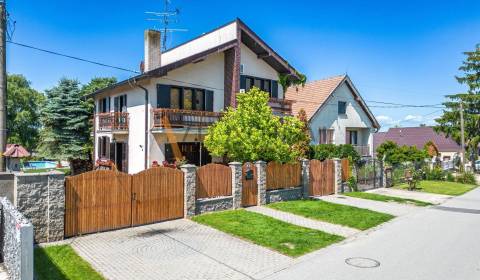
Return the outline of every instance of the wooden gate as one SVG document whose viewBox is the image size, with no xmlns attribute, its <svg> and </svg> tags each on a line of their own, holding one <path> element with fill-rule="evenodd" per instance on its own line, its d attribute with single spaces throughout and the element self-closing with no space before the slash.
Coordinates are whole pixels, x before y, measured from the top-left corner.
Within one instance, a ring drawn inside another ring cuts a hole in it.
<svg viewBox="0 0 480 280">
<path fill-rule="evenodd" d="M 184 191 L 184 177 L 183 172 L 177 169 L 162 167 L 157 167 L 142 171 L 132 176 L 132 225 L 139 225 L 174 219 L 183 217 Z"/>
<path fill-rule="evenodd" d="M 232 180 L 231 167 L 224 165 L 211 163 L 201 167 L 197 169 L 197 188 L 196 192 L 197 198 L 207 198 L 223 196 L 228 196 L 232 195 Z"/>
<path fill-rule="evenodd" d="M 344 158 L 342 159 L 341 160 L 342 182 L 346 182 L 351 175 L 350 174 L 350 165 L 349 160 L 348 158 Z"/>
<path fill-rule="evenodd" d="M 157 167 L 132 175 L 112 170 L 97 170 L 66 178 L 65 193 L 65 236 L 68 237 L 83 234 L 116 229 L 174 219 L 183 217 L 184 185 L 183 172 L 175 169 Z"/>
<path fill-rule="evenodd" d="M 335 192 L 335 174 L 334 161 L 330 160 L 318 161 L 320 160 L 310 160 L 310 195 L 315 196 L 320 196 L 334 194 Z"/>
<path fill-rule="evenodd" d="M 242 206 L 245 207 L 257 205 L 258 188 L 257 181 L 257 173 L 256 166 L 251 163 L 245 163 L 242 167 Z"/>
<path fill-rule="evenodd" d="M 82 234 L 102 231 L 127 227 L 131 226 L 131 176 L 127 174 L 115 171 L 105 170 L 97 170 L 66 178 L 65 199 L 65 236 L 72 236 Z"/>
</svg>

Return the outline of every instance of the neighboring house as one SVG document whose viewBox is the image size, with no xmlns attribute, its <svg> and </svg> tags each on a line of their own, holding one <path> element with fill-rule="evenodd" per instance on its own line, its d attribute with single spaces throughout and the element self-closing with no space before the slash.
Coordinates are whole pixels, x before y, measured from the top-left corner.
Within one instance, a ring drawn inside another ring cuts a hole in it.
<svg viewBox="0 0 480 280">
<path fill-rule="evenodd" d="M 461 146 L 452 139 L 446 136 L 442 133 L 436 133 L 432 127 L 424 126 L 419 127 L 407 127 L 391 128 L 385 132 L 379 132 L 374 134 L 374 147 L 375 149 L 384 142 L 388 140 L 395 142 L 399 146 L 407 145 L 408 146 L 415 146 L 419 149 L 423 149 L 427 142 L 432 141 L 438 149 L 440 161 L 451 161 L 456 156 L 461 157 Z"/>
<path fill-rule="evenodd" d="M 173 48 L 161 53 L 159 31 L 145 30 L 145 55 L 141 74 L 90 94 L 94 98 L 96 110 L 94 126 L 95 152 L 95 159 L 106 158 L 114 161 L 119 169 L 132 174 L 151 167 L 153 163 L 174 162 L 181 159 L 197 165 L 206 164 L 212 160 L 209 154 L 202 145 L 208 126 L 219 119 L 223 110 L 229 106 L 235 107 L 235 94 L 256 86 L 270 93 L 270 105 L 276 114 L 291 114 L 291 103 L 284 99 L 283 89 L 278 82 L 279 74 L 289 75 L 293 79 L 297 78 L 297 71 L 293 68 L 240 20 L 236 20 Z"/>
<path fill-rule="evenodd" d="M 372 134 L 381 127 L 353 84 L 348 75 L 342 75 L 321 80 L 310 82 L 304 86 L 290 87 L 286 92 L 286 98 L 293 101 L 292 108 L 293 114 L 297 115 L 300 110 L 304 109 L 308 119 L 313 144 L 352 144 L 362 156 L 372 156 L 373 140 Z"/>
<path fill-rule="evenodd" d="M 6 167 L 7 171 L 12 172 L 21 171 L 21 158 L 29 157 L 30 153 L 22 146 L 18 144 L 7 144 L 6 149 L 6 150 L 3 154 L 3 155 L 6 159 Z"/>
</svg>

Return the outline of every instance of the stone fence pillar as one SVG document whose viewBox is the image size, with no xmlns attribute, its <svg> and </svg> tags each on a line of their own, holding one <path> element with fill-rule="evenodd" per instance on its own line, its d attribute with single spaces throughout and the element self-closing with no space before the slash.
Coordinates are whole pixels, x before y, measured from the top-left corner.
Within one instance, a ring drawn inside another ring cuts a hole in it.
<svg viewBox="0 0 480 280">
<path fill-rule="evenodd" d="M 302 195 L 304 199 L 306 199 L 310 196 L 309 189 L 310 181 L 309 183 L 310 177 L 310 160 L 306 159 L 301 159 L 302 177 Z"/>
<path fill-rule="evenodd" d="M 64 173 L 55 171 L 50 172 L 25 174 L 27 173 L 16 173 L 14 181 L 14 198 L 17 209 L 32 223 L 35 229 L 34 234 L 35 242 L 39 243 L 56 241 L 64 239 L 65 196 L 65 177 Z"/>
<path fill-rule="evenodd" d="M 196 212 L 196 166 L 191 164 L 181 165 L 181 169 L 184 173 L 184 217 L 187 218 L 194 216 Z"/>
<path fill-rule="evenodd" d="M 335 194 L 341 193 L 342 191 L 342 170 L 341 159 L 335 158 L 333 159 L 334 163 L 335 183 Z"/>
<path fill-rule="evenodd" d="M 242 163 L 238 162 L 230 162 L 229 165 L 232 171 L 232 193 L 233 201 L 232 205 L 233 209 L 237 209 L 241 207 L 242 199 Z"/>
<path fill-rule="evenodd" d="M 262 161 L 257 161 L 255 163 L 257 174 L 257 184 L 258 190 L 257 205 L 265 205 L 266 203 L 266 162 Z"/>
</svg>

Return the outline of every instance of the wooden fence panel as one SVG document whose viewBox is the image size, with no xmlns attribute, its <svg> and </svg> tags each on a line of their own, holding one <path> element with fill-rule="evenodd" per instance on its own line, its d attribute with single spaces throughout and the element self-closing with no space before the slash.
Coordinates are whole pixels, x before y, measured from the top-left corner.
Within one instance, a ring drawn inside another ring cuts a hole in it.
<svg viewBox="0 0 480 280">
<path fill-rule="evenodd" d="M 131 226 L 131 179 L 130 175 L 119 172 L 107 170 L 97 170 L 66 178 L 65 201 L 65 237 L 120 228 Z"/>
<path fill-rule="evenodd" d="M 310 187 L 310 194 L 313 196 L 320 196 L 334 194 L 335 192 L 335 169 L 333 160 L 326 160 L 322 161 L 316 160 L 310 160 Z"/>
<path fill-rule="evenodd" d="M 341 159 L 342 181 L 342 182 L 346 182 L 351 175 L 349 174 L 351 173 L 349 160 L 346 158 L 342 159 Z"/>
<path fill-rule="evenodd" d="M 154 167 L 136 174 L 132 176 L 132 192 L 133 196 L 132 215 L 132 225 L 139 225 L 174 219 L 183 217 L 184 205 L 184 175 L 181 170 L 164 167 Z"/>
<path fill-rule="evenodd" d="M 245 207 L 250 206 L 257 205 L 258 188 L 257 181 L 257 173 L 256 166 L 251 163 L 245 163 L 242 167 L 242 206 Z M 246 174 L 250 172 L 252 174 Z"/>
<path fill-rule="evenodd" d="M 266 169 L 267 177 L 267 190 L 281 189 L 288 188 L 296 187 L 301 185 L 301 167 L 300 163 L 286 163 L 284 164 L 276 162 L 269 162 Z"/>
<path fill-rule="evenodd" d="M 228 196 L 232 195 L 232 180 L 231 167 L 219 164 L 211 163 L 201 167 L 197 169 L 197 191 L 196 189 L 197 198 L 207 198 L 223 196 Z"/>
</svg>

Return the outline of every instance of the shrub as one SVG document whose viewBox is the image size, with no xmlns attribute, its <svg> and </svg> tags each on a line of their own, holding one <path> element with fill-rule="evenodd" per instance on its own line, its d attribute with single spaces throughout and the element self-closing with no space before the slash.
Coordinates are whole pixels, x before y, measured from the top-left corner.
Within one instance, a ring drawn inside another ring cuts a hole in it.
<svg viewBox="0 0 480 280">
<path fill-rule="evenodd" d="M 354 163 L 359 161 L 361 157 L 351 144 L 346 144 L 340 145 L 330 144 L 320 144 L 311 146 L 311 153 L 310 157 L 313 159 L 317 159 L 322 161 L 326 159 L 339 158 L 349 158 L 350 162 Z"/>
<path fill-rule="evenodd" d="M 476 183 L 475 175 L 471 172 L 464 172 L 466 173 L 462 173 L 458 175 L 457 174 L 456 180 L 457 182 L 465 184 L 470 184 L 475 185 Z"/>
<path fill-rule="evenodd" d="M 425 179 L 428 180 L 432 180 L 441 181 L 445 180 L 445 175 L 443 170 L 439 167 L 435 167 L 431 169 L 430 168 L 426 168 L 425 173 Z"/>
<path fill-rule="evenodd" d="M 455 182 L 455 176 L 453 176 L 453 174 L 449 172 L 448 172 L 446 176 L 446 180 L 450 182 Z"/>
<path fill-rule="evenodd" d="M 358 191 L 357 181 L 355 177 L 354 176 L 350 176 L 347 180 L 347 185 L 350 189 L 350 190 L 355 192 Z"/>
</svg>

